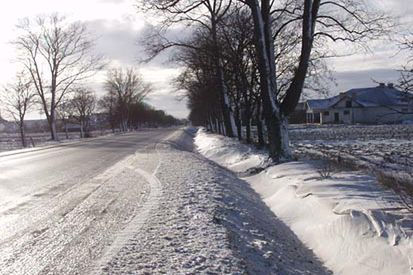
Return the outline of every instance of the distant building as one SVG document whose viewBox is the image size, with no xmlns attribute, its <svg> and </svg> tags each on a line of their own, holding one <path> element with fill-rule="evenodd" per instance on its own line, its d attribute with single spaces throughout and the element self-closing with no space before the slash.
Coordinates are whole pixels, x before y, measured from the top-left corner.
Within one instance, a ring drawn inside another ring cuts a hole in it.
<svg viewBox="0 0 413 275">
<path fill-rule="evenodd" d="M 393 84 L 380 84 L 379 86 L 370 88 L 351 89 L 334 97 L 326 99 L 308 100 L 306 103 L 306 119 L 307 123 L 315 123 L 326 124 L 337 123 L 352 124 L 356 123 L 365 124 L 388 124 L 401 123 L 407 121 L 413 121 L 413 94 L 404 92 L 394 88 Z"/>
</svg>

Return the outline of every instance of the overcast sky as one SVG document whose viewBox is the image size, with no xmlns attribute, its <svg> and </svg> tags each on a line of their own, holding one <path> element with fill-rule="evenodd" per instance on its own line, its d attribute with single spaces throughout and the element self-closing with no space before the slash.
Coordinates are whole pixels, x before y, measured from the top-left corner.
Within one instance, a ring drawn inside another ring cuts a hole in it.
<svg viewBox="0 0 413 275">
<path fill-rule="evenodd" d="M 15 38 L 15 26 L 19 18 L 30 17 L 40 14 L 49 14 L 55 12 L 65 15 L 72 19 L 84 21 L 92 32 L 98 37 L 97 50 L 106 56 L 115 66 L 122 65 L 137 65 L 137 61 L 143 54 L 138 42 L 141 33 L 146 23 L 151 23 L 151 19 L 137 12 L 134 0 L 15 0 L 4 5 L 0 11 L 0 86 L 12 80 L 18 65 L 13 61 L 16 55 L 14 48 L 9 42 Z M 403 64 L 404 56 L 394 56 L 394 47 L 388 43 L 385 45 L 381 44 L 374 48 L 373 53 L 364 53 L 348 57 L 336 58 L 330 62 L 335 71 L 338 87 L 334 89 L 333 94 L 350 88 L 374 85 L 372 79 L 389 82 L 397 80 L 396 70 Z M 158 61 L 143 65 L 139 65 L 141 72 L 147 80 L 153 83 L 155 92 L 150 96 L 149 103 L 157 108 L 162 109 L 175 116 L 181 118 L 186 117 L 188 113 L 184 101 L 177 101 L 170 82 L 180 71 L 175 65 Z M 413 7 L 412 0 L 375 0 L 375 4 L 386 9 L 394 15 L 400 16 L 407 29 L 413 29 Z M 94 86 L 98 95 L 103 93 L 100 79 L 96 78 Z M 37 117 L 35 113 L 30 117 Z"/>
</svg>

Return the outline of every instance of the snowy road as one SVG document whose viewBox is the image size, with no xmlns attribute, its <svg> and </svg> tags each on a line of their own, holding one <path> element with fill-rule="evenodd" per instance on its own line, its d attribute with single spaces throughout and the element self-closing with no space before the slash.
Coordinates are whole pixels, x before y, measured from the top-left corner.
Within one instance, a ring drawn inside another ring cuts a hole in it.
<svg viewBox="0 0 413 275">
<path fill-rule="evenodd" d="M 287 226 L 278 220 L 249 186 L 230 172 L 192 152 L 192 137 L 185 131 L 159 129 L 120 136 L 108 137 L 27 153 L 0 157 L 0 274 L 196 274 L 200 273 L 219 274 L 325 274 L 329 273 L 311 251 L 303 245 Z"/>
<path fill-rule="evenodd" d="M 6 274 L 79 273 L 102 255 L 104 248 L 110 244 L 119 230 L 123 229 L 140 206 L 149 192 L 149 184 L 140 174 L 128 166 L 135 157 L 135 152 L 153 151 L 154 146 L 174 130 L 153 130 L 131 134 L 99 138 L 85 142 L 76 143 L 33 152 L 0 157 L 0 274 Z M 154 163 L 148 162 L 140 164 L 141 169 L 153 170 L 157 160 L 153 159 Z"/>
</svg>

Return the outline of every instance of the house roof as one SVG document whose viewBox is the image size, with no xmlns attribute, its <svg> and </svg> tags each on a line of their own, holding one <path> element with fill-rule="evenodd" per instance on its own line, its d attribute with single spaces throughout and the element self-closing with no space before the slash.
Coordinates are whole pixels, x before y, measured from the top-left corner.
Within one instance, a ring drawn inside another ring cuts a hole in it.
<svg viewBox="0 0 413 275">
<path fill-rule="evenodd" d="M 308 99 L 307 104 L 310 109 L 319 109 L 317 110 L 327 109 L 331 106 L 338 102 L 340 99 L 339 95 L 334 97 L 326 99 L 321 99 L 309 100 Z"/>
<path fill-rule="evenodd" d="M 318 100 L 308 100 L 307 103 L 309 108 L 314 109 L 327 109 L 332 107 L 342 100 L 344 98 L 350 98 L 357 103 L 364 107 L 391 106 L 398 106 L 407 105 L 407 102 L 403 102 L 402 99 L 409 97 L 411 101 L 413 98 L 413 94 L 407 94 L 395 88 L 386 86 L 380 86 L 376 87 L 352 89 L 346 92 L 334 97 L 326 99 Z"/>
<path fill-rule="evenodd" d="M 361 105 L 365 107 L 386 106 L 391 106 L 404 105 L 407 103 L 402 101 L 402 99 L 406 98 L 406 93 L 390 87 L 382 87 L 378 86 L 380 87 L 357 89 L 353 89 L 346 92 L 346 95 L 350 97 L 354 97 L 354 100 Z M 409 95 L 411 98 L 412 96 L 410 93 Z"/>
</svg>

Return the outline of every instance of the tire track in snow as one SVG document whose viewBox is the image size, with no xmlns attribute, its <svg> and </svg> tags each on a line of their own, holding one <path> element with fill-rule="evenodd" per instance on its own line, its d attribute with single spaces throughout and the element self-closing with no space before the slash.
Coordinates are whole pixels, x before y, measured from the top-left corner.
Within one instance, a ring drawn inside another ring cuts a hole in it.
<svg viewBox="0 0 413 275">
<path fill-rule="evenodd" d="M 150 184 L 150 193 L 146 201 L 140 209 L 138 214 L 133 218 L 122 232 L 118 233 L 116 239 L 103 256 L 92 269 L 92 274 L 100 274 L 106 270 L 111 261 L 135 234 L 140 231 L 144 224 L 150 217 L 150 215 L 158 209 L 162 195 L 162 185 L 158 178 L 155 176 L 161 164 L 161 158 L 156 143 L 155 150 L 158 157 L 157 165 L 152 174 L 140 168 L 129 165 L 128 168 L 133 170 L 145 179 Z M 135 158 L 138 158 L 138 155 L 135 154 Z"/>
<path fill-rule="evenodd" d="M 137 190 L 131 190 L 132 185 L 125 184 L 118 184 L 117 177 L 124 177 L 125 175 L 130 179 L 135 178 L 140 175 L 127 167 L 129 159 L 125 159 L 107 170 L 104 174 L 92 179 L 88 182 L 93 188 L 90 190 L 84 186 L 78 186 L 80 188 L 72 191 L 85 195 L 81 202 L 63 216 L 50 216 L 49 219 L 35 224 L 31 229 L 40 228 L 40 230 L 25 233 L 20 237 L 1 247 L 0 274 L 31 274 L 50 273 L 44 270 L 59 268 L 59 255 L 72 248 L 72 243 L 81 238 L 84 234 L 101 220 L 104 220 L 111 216 L 105 215 L 101 215 L 114 203 L 113 195 L 116 194 L 117 205 L 122 204 L 124 210 L 126 206 L 122 202 L 122 198 L 127 198 L 134 194 L 138 196 L 141 184 L 136 185 Z M 122 213 L 115 213 L 118 222 L 123 222 Z M 81 253 L 72 257 L 78 261 L 82 261 L 81 257 L 86 256 Z M 112 227 L 106 228 L 111 224 L 103 222 L 101 225 L 106 229 L 110 231 Z M 81 252 L 85 244 L 80 243 L 77 250 Z M 130 209 L 129 205 L 126 209 Z M 97 237 L 98 242 L 100 237 Z"/>
</svg>

